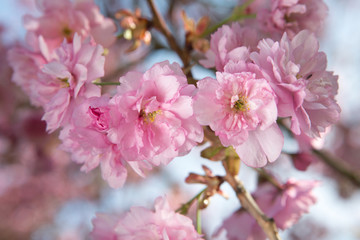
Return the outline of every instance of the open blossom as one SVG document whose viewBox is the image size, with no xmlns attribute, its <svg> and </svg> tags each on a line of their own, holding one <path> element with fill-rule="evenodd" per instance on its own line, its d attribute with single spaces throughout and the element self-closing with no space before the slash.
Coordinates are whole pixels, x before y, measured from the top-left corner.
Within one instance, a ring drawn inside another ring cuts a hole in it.
<svg viewBox="0 0 360 240">
<path fill-rule="evenodd" d="M 111 126 L 108 134 L 109 140 L 113 143 L 118 145 L 125 160 L 128 161 L 141 161 L 145 160 L 155 165 L 166 164 L 175 157 L 187 154 L 197 143 L 202 141 L 203 137 L 203 132 L 202 128 L 196 120 L 194 116 L 192 104 L 192 95 L 195 89 L 194 85 L 188 85 L 185 76 L 177 63 L 170 64 L 166 61 L 156 64 L 143 74 L 136 72 L 130 72 L 120 79 L 121 84 L 118 88 L 116 93 L 109 102 L 111 121 Z"/>
<path fill-rule="evenodd" d="M 43 55 L 39 53 L 35 53 L 25 48 L 20 47 L 16 47 L 11 49 L 7 52 L 7 56 L 9 63 L 13 70 L 12 81 L 18 85 L 30 98 L 31 103 L 36 106 L 42 106 L 43 102 L 42 100 L 37 98 L 36 96 L 32 96 L 33 87 L 32 86 L 35 81 L 37 81 L 39 70 L 47 63 L 47 59 Z"/>
<path fill-rule="evenodd" d="M 83 164 L 82 170 L 88 172 L 100 165 L 103 178 L 108 182 L 111 187 L 115 188 L 122 187 L 127 177 L 127 165 L 140 175 L 144 176 L 143 169 L 151 169 L 152 165 L 166 164 L 174 158 L 186 154 L 199 142 L 203 140 L 203 132 L 202 128 L 193 115 L 192 96 L 195 87 L 187 84 L 186 79 L 179 65 L 175 63 L 162 62 L 154 66 L 144 74 L 132 71 L 120 79 L 121 84 L 116 94 L 110 99 L 106 96 L 87 98 L 78 98 L 69 122 L 61 132 L 60 138 L 63 142 L 62 148 L 72 154 L 72 160 Z"/>
<path fill-rule="evenodd" d="M 328 9 L 323 0 L 255 0 L 249 7 L 248 11 L 256 14 L 256 27 L 260 30 L 264 32 L 264 35 L 270 36 L 274 39 L 279 39 L 285 31 L 291 40 L 298 32 L 306 29 L 318 35 L 322 32 L 325 20 L 328 14 Z"/>
<path fill-rule="evenodd" d="M 326 71 L 326 56 L 323 52 L 319 52 L 319 45 L 316 36 L 305 30 L 298 33 L 291 41 L 285 32 L 280 42 L 275 42 L 270 39 L 265 39 L 259 42 L 259 52 L 253 52 L 250 57 L 261 69 L 263 75 L 269 82 L 277 97 L 277 102 L 278 112 L 280 117 L 291 117 L 291 130 L 298 135 L 302 132 L 312 137 L 317 136 L 329 126 L 337 121 L 339 117 L 340 109 L 334 98 L 337 92 L 338 87 L 337 82 L 337 77 L 331 72 Z"/>
<path fill-rule="evenodd" d="M 198 82 L 198 90 L 194 106 L 197 118 L 200 124 L 207 125 L 214 131 L 224 146 L 233 146 L 241 159 L 245 164 L 255 167 L 261 167 L 266 165 L 267 161 L 274 162 L 280 154 L 283 143 L 283 137 L 279 128 L 276 123 L 277 115 L 275 96 L 270 86 L 265 79 L 257 78 L 256 74 L 251 72 L 230 73 L 224 72 L 225 73 L 216 72 L 216 79 L 208 78 L 203 79 Z"/>
<path fill-rule="evenodd" d="M 56 48 L 63 42 L 64 38 L 69 42 L 72 42 L 75 32 L 83 38 L 92 36 L 95 42 L 107 47 L 115 41 L 114 33 L 116 29 L 115 25 L 112 20 L 103 16 L 100 12 L 98 7 L 94 4 L 92 0 L 78 0 L 73 2 L 69 0 L 56 1 L 50 0 L 37 0 L 36 3 L 37 7 L 43 14 L 38 17 L 27 15 L 24 18 L 24 25 L 28 32 L 26 38 L 28 44 L 32 47 L 34 51 L 38 51 L 39 49 L 37 38 L 41 35 L 44 39 L 50 51 L 54 50 Z"/>
<path fill-rule="evenodd" d="M 44 65 L 36 80 L 32 84 L 33 87 L 29 97 L 42 98 L 42 105 L 45 111 L 43 118 L 47 123 L 47 131 L 53 131 L 62 126 L 68 121 L 75 101 L 78 97 L 85 97 L 100 96 L 101 92 L 100 87 L 94 85 L 92 82 L 98 78 L 104 75 L 104 63 L 103 48 L 99 45 L 94 46 L 86 40 L 82 43 L 81 36 L 75 35 L 74 40 L 71 44 L 65 43 L 56 50 L 56 58 Z"/>
<path fill-rule="evenodd" d="M 316 197 L 314 196 L 312 190 L 320 183 L 317 181 L 303 180 L 299 181 L 290 178 L 283 186 L 282 190 L 278 189 L 274 186 L 268 183 L 261 185 L 254 194 L 254 197 L 259 206 L 267 216 L 273 218 L 277 226 L 278 227 L 283 230 L 291 227 L 300 219 L 303 214 L 308 213 L 310 207 L 316 203 Z M 246 211 L 240 210 L 225 220 L 223 224 L 217 232 L 219 233 L 223 230 L 226 230 L 228 239 L 231 240 L 249 240 L 254 239 L 261 240 L 265 240 L 266 236 L 258 225 L 253 217 L 249 215 Z"/>
<path fill-rule="evenodd" d="M 207 68 L 214 67 L 219 71 L 223 71 L 223 69 L 227 62 L 231 60 L 235 61 L 242 60 L 248 57 L 249 51 L 256 48 L 256 44 L 258 41 L 257 37 L 257 33 L 252 29 L 247 27 L 242 27 L 239 23 L 235 22 L 231 26 L 225 25 L 218 29 L 215 33 L 211 35 L 210 48 L 206 53 L 206 59 L 200 60 L 200 63 Z"/>
<path fill-rule="evenodd" d="M 78 100 L 71 117 L 71 121 L 64 128 L 60 133 L 60 138 L 62 142 L 61 148 L 66 151 L 71 153 L 72 160 L 83 165 L 81 171 L 89 172 L 100 165 L 103 179 L 107 181 L 112 188 L 118 188 L 123 186 L 126 180 L 128 174 L 127 167 L 128 165 L 142 176 L 144 176 L 141 169 L 150 168 L 145 162 L 134 161 L 128 162 L 124 160 L 119 147 L 115 144 L 110 142 L 108 138 L 108 132 L 110 127 L 109 102 L 109 97 L 105 95 L 100 97 L 82 98 Z"/>
<path fill-rule="evenodd" d="M 143 207 L 132 207 L 129 212 L 122 216 L 118 217 L 117 223 L 115 224 L 114 216 L 98 215 L 96 219 L 93 219 L 94 229 L 91 235 L 94 240 L 106 239 L 119 240 L 135 240 L 139 239 L 158 240 L 199 240 L 203 238 L 196 232 L 191 219 L 178 213 L 175 213 L 170 207 L 166 198 L 158 197 L 155 201 L 155 211 L 152 211 Z"/>
</svg>

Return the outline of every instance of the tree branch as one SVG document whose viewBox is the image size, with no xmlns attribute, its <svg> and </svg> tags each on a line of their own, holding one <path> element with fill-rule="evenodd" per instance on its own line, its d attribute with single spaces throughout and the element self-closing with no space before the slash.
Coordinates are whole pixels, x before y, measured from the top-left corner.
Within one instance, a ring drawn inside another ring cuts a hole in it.
<svg viewBox="0 0 360 240">
<path fill-rule="evenodd" d="M 175 51 L 182 61 L 184 66 L 184 69 L 187 69 L 190 65 L 191 57 L 189 53 L 186 49 L 182 49 L 178 44 L 175 38 L 168 28 L 164 19 L 160 14 L 157 9 L 153 2 L 153 0 L 147 0 L 149 6 L 152 12 L 153 16 L 153 26 L 163 34 L 167 40 L 168 43 L 171 49 Z M 187 71 L 186 75 L 190 84 L 195 84 L 195 81 L 192 76 L 191 71 Z"/>
<path fill-rule="evenodd" d="M 312 147 L 311 152 L 318 156 L 319 159 L 336 172 L 338 173 L 349 180 L 355 185 L 360 188 L 360 173 L 354 171 L 351 167 L 346 164 L 345 164 L 343 160 L 336 157 L 330 153 L 324 150 L 318 150 Z M 282 120 L 278 120 L 278 124 L 284 128 L 289 134 L 293 136 L 293 134 L 289 127 L 284 124 Z"/>
<path fill-rule="evenodd" d="M 329 153 L 323 150 L 320 150 L 312 149 L 312 152 L 316 155 L 326 164 L 336 172 L 340 174 L 350 180 L 352 183 L 358 187 L 360 187 L 360 173 L 358 173 L 354 171 L 348 166 L 344 164 L 341 160 L 333 156 Z"/>
<path fill-rule="evenodd" d="M 229 183 L 235 192 L 237 197 L 240 202 L 242 207 L 252 215 L 270 240 L 279 240 L 281 239 L 278 234 L 278 230 L 276 225 L 273 219 L 266 216 L 259 207 L 249 192 L 245 188 L 242 183 L 237 176 L 233 176 L 229 171 L 223 161 L 223 165 L 226 171 L 226 175 L 224 179 Z"/>
</svg>

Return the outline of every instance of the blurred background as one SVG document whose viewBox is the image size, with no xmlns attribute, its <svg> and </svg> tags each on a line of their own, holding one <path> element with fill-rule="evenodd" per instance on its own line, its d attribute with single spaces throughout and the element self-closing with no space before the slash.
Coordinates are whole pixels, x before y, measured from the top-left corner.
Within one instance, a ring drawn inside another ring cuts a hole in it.
<svg viewBox="0 0 360 240">
<path fill-rule="evenodd" d="M 190 172 L 203 173 L 201 166 L 205 164 L 216 174 L 224 174 L 220 163 L 211 162 L 200 157 L 200 153 L 206 146 L 197 147 L 189 155 L 175 159 L 167 167 L 155 169 L 144 180 L 133 174 L 122 189 L 115 190 L 108 187 L 106 182 L 102 180 L 98 170 L 86 174 L 79 171 L 80 166 L 70 161 L 68 154 L 58 149 L 57 132 L 49 135 L 45 131 L 45 123 L 41 121 L 42 112 L 29 104 L 27 97 L 10 81 L 12 72 L 6 61 L 6 51 L 11 47 L 23 43 L 25 32 L 22 23 L 23 14 L 39 15 L 32 0 L 4 0 L 0 9 L 0 105 L 1 109 L 0 120 L 0 240 L 15 239 L 57 239 L 65 240 L 86 239 L 92 228 L 91 219 L 95 217 L 96 212 L 119 213 L 126 211 L 132 206 L 141 206 L 152 207 L 153 201 L 157 196 L 166 194 L 171 202 L 173 209 L 177 208 L 204 188 L 200 185 L 187 185 L 184 180 Z M 329 70 L 339 75 L 339 91 L 337 99 L 342 109 L 341 121 L 326 135 L 325 147 L 354 170 L 360 173 L 360 27 L 360 0 L 324 0 L 329 8 L 329 15 L 324 33 L 320 40 L 320 49 L 327 54 Z M 348 240 L 360 239 L 360 188 L 346 178 L 334 171 L 321 161 L 313 163 L 306 172 L 302 172 L 294 169 L 288 156 L 284 155 L 276 163 L 269 167 L 278 178 L 284 181 L 289 178 L 321 180 L 322 184 L 315 191 L 318 201 L 300 221 L 290 229 L 280 233 L 283 239 L 309 239 Z M 128 42 L 120 39 L 111 49 L 106 63 L 107 79 L 115 81 L 122 75 L 130 70 L 144 71 L 157 62 L 165 60 L 181 62 L 174 52 L 164 49 L 165 40 L 154 31 L 153 37 L 156 44 L 149 47 L 143 46 L 129 54 L 124 53 L 130 46 Z M 223 19 L 237 3 L 237 1 L 223 0 L 220 7 L 218 1 L 195 1 L 183 0 L 173 1 L 159 0 L 155 2 L 164 14 L 171 12 L 167 17 L 174 33 L 183 36 L 181 10 L 184 9 L 189 16 L 198 19 L 204 15 L 209 15 L 213 22 Z M 204 231 L 209 239 L 226 218 L 239 207 L 238 201 L 230 188 L 225 185 L 221 187 L 230 197 L 229 201 L 217 195 L 211 199 L 211 203 L 202 213 Z M 96 1 L 103 13 L 112 16 L 119 8 L 128 8 L 134 10 L 135 6 L 140 6 L 145 17 L 150 15 L 144 0 L 132 1 L 101 0 Z M 256 171 L 241 165 L 240 177 L 249 191 L 255 190 L 257 181 Z M 214 73 L 197 65 L 192 70 L 195 79 L 214 75 Z M 295 145 L 290 142 L 285 147 L 287 151 L 294 151 Z M 226 239 L 223 235 L 215 239 Z"/>
</svg>

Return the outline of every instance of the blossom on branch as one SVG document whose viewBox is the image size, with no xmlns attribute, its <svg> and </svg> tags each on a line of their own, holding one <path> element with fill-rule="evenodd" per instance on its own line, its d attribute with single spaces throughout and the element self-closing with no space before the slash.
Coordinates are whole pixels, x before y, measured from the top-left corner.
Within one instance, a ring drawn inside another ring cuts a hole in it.
<svg viewBox="0 0 360 240">
<path fill-rule="evenodd" d="M 147 161 L 154 165 L 165 164 L 169 163 L 173 158 L 187 154 L 196 144 L 202 141 L 203 137 L 203 131 L 201 125 L 195 120 L 193 109 L 193 101 L 192 96 L 196 87 L 188 84 L 185 76 L 178 64 L 166 61 L 156 64 L 143 74 L 138 72 L 130 72 L 120 79 L 121 84 L 118 88 L 116 93 L 109 102 L 111 121 L 111 126 L 108 133 L 108 137 L 111 142 L 118 145 L 124 158 L 128 161 Z"/>
<path fill-rule="evenodd" d="M 289 179 L 283 186 L 282 191 L 269 183 L 266 183 L 259 186 L 253 196 L 262 211 L 269 217 L 273 218 L 277 226 L 278 227 L 283 230 L 287 229 L 294 225 L 300 219 L 302 215 L 309 212 L 309 208 L 316 203 L 316 198 L 312 192 L 315 187 L 319 185 L 319 181 L 301 180 Z M 218 230 L 216 234 L 219 234 L 222 230 L 226 230 L 228 240 L 249 240 L 254 239 L 261 240 L 265 240 L 266 236 L 254 219 L 251 215 L 242 209 L 241 209 L 225 220 L 223 224 Z"/>
<path fill-rule="evenodd" d="M 279 128 L 276 123 L 277 113 L 275 94 L 266 80 L 258 77 L 253 72 L 225 73 L 216 72 L 216 79 L 208 78 L 203 79 L 198 82 L 198 90 L 195 101 L 194 106 L 196 116 L 200 124 L 210 126 L 225 147 L 229 146 L 233 146 L 242 161 L 249 166 L 257 167 L 261 167 L 267 164 L 267 161 L 274 162 L 280 154 L 283 143 L 283 136 Z"/>
<path fill-rule="evenodd" d="M 327 127 L 339 120 L 340 108 L 336 102 L 335 97 L 338 87 L 337 78 L 332 72 L 326 71 L 327 62 L 325 53 L 319 51 L 319 45 L 315 35 L 305 30 L 298 33 L 291 41 L 285 33 L 280 42 L 276 42 L 270 39 L 265 39 L 259 42 L 259 52 L 255 52 L 251 53 L 250 57 L 260 68 L 264 77 L 268 80 L 277 97 L 277 104 L 279 117 L 291 117 L 291 129 L 294 134 L 298 135 L 303 132 L 311 137 L 319 137 L 321 132 L 324 132 Z"/>
<path fill-rule="evenodd" d="M 100 44 L 108 48 L 116 39 L 114 35 L 116 27 L 113 21 L 109 18 L 104 17 L 100 12 L 98 6 L 91 0 L 77 0 L 73 2 L 69 0 L 56 1 L 50 0 L 36 0 L 37 8 L 43 13 L 40 17 L 36 17 L 29 15 L 25 15 L 24 20 L 24 24 L 27 31 L 26 39 L 28 44 L 37 52 L 39 48 L 37 40 L 39 36 L 42 36 L 50 52 L 59 46 L 66 38 L 67 43 L 72 43 L 75 32 L 83 38 L 91 36 L 95 42 Z"/>
<path fill-rule="evenodd" d="M 118 217 L 116 225 L 114 220 L 115 216 L 108 216 L 104 214 L 98 215 L 93 221 L 94 229 L 91 235 L 94 240 L 106 239 L 121 240 L 154 239 L 152 240 L 199 240 L 203 238 L 196 232 L 191 219 L 178 213 L 176 213 L 171 209 L 167 200 L 165 197 L 158 197 L 155 201 L 155 210 L 152 211 L 143 207 L 132 207 L 128 213 Z"/>
</svg>

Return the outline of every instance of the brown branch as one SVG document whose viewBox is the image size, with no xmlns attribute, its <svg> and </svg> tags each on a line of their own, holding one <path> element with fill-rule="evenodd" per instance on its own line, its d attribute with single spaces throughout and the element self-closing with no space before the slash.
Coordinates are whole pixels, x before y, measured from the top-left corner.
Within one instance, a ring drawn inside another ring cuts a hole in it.
<svg viewBox="0 0 360 240">
<path fill-rule="evenodd" d="M 266 169 L 258 168 L 254 168 L 252 169 L 258 172 L 259 176 L 270 183 L 278 189 L 281 190 L 285 189 L 284 188 L 280 182 L 272 175 L 265 170 Z"/>
<path fill-rule="evenodd" d="M 360 173 L 354 171 L 351 167 L 346 164 L 345 164 L 343 160 L 336 157 L 330 153 L 325 151 L 326 150 L 319 150 L 312 148 L 311 150 L 319 159 L 336 172 L 338 173 L 349 180 L 355 185 L 359 187 L 360 187 Z M 284 128 L 290 135 L 294 135 L 293 134 L 289 127 L 284 124 L 282 120 L 277 120 L 278 124 Z"/>
<path fill-rule="evenodd" d="M 359 187 L 360 187 L 360 173 L 358 173 L 352 170 L 348 165 L 344 164 L 342 160 L 337 158 L 329 153 L 323 150 L 320 150 L 312 149 L 312 152 L 316 155 L 326 164 L 335 171 L 348 179 L 355 185 Z"/>
<path fill-rule="evenodd" d="M 153 26 L 163 34 L 167 40 L 168 43 L 171 49 L 175 51 L 182 61 L 184 66 L 184 69 L 187 69 L 190 65 L 191 57 L 189 53 L 186 49 L 182 49 L 178 44 L 175 38 L 168 28 L 164 19 L 158 11 L 155 5 L 152 0 L 147 0 L 149 6 L 153 15 Z M 196 81 L 194 80 L 192 76 L 191 71 L 187 71 L 186 75 L 190 84 L 195 84 Z"/>
<path fill-rule="evenodd" d="M 271 240 L 279 240 L 281 239 L 278 233 L 277 227 L 273 219 L 266 216 L 259 207 L 249 192 L 245 188 L 242 183 L 237 176 L 233 176 L 229 171 L 223 161 L 223 165 L 226 171 L 226 175 L 224 179 L 229 183 L 235 192 L 237 197 L 240 201 L 241 205 L 249 214 L 253 216 L 259 225 L 263 230 L 267 236 Z"/>
</svg>

